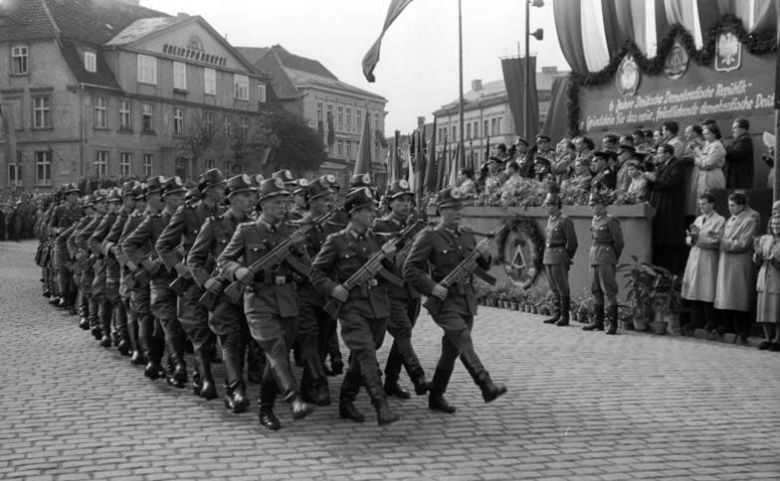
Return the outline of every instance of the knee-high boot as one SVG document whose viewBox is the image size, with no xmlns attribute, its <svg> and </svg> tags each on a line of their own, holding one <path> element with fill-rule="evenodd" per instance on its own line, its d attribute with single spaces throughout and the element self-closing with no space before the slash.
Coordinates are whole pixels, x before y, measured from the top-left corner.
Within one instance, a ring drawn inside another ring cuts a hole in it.
<svg viewBox="0 0 780 481">
<path fill-rule="evenodd" d="M 365 417 L 357 408 L 354 404 L 361 385 L 361 378 L 360 369 L 355 360 L 352 360 L 344 376 L 340 390 L 339 403 L 339 414 L 341 418 L 350 419 L 356 422 L 365 422 Z"/>
<path fill-rule="evenodd" d="M 450 414 L 455 412 L 456 408 L 447 402 L 443 395 L 445 392 L 452 374 L 452 370 L 437 368 L 431 381 L 429 391 L 429 400 L 428 405 L 429 409 L 439 411 Z"/>
<path fill-rule="evenodd" d="M 507 388 L 502 384 L 494 384 L 475 351 L 469 350 L 462 353 L 460 357 L 462 362 L 474 381 L 481 389 L 483 399 L 487 404 L 507 392 Z"/>
</svg>

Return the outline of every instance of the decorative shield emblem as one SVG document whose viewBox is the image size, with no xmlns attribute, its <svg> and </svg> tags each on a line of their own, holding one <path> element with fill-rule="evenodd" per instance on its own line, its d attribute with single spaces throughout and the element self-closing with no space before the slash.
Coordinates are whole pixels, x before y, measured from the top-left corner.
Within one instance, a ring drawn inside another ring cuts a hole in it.
<svg viewBox="0 0 780 481">
<path fill-rule="evenodd" d="M 275 178 L 274 181 L 274 186 L 279 189 L 283 189 L 284 187 L 284 182 L 279 178 Z"/>
<path fill-rule="evenodd" d="M 410 189 L 408 181 L 404 179 L 401 179 L 399 182 L 399 187 L 402 189 Z"/>
<path fill-rule="evenodd" d="M 256 174 L 254 177 L 255 182 L 259 185 L 259 184 L 265 180 L 263 175 L 261 174 Z"/>
<path fill-rule="evenodd" d="M 302 178 L 298 180 L 297 183 L 299 187 L 304 187 L 308 186 L 309 183 L 307 179 L 303 178 Z"/>
<path fill-rule="evenodd" d="M 734 33 L 730 32 L 723 32 L 718 37 L 716 45 L 715 68 L 716 71 L 727 72 L 740 68 L 741 64 L 741 58 L 742 44 Z"/>
<path fill-rule="evenodd" d="M 292 173 L 287 169 L 283 169 L 281 172 L 281 178 L 282 176 L 284 180 L 288 181 L 293 179 Z"/>
<path fill-rule="evenodd" d="M 364 184 L 371 184 L 371 178 L 370 174 L 366 174 L 363 174 L 361 178 Z"/>
<path fill-rule="evenodd" d="M 251 185 L 251 180 L 248 174 L 243 174 L 242 177 L 241 177 L 243 182 L 247 185 Z"/>
<path fill-rule="evenodd" d="M 618 68 L 615 81 L 617 90 L 624 96 L 631 96 L 635 95 L 638 88 L 641 76 L 638 65 L 631 55 L 625 55 Z"/>
<path fill-rule="evenodd" d="M 676 39 L 668 55 L 665 60 L 664 68 L 664 72 L 667 77 L 672 80 L 676 80 L 684 76 L 687 70 L 690 58 L 688 54 L 679 41 L 679 39 Z"/>
<path fill-rule="evenodd" d="M 325 181 L 330 184 L 334 184 L 336 183 L 336 179 L 335 175 L 331 174 L 329 174 L 324 176 Z"/>
</svg>

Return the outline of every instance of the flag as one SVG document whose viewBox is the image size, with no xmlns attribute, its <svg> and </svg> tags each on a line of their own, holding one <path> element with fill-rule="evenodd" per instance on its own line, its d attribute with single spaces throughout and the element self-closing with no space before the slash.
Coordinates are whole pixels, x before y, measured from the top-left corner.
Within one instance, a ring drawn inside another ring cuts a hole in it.
<svg viewBox="0 0 780 481">
<path fill-rule="evenodd" d="M 19 179 L 19 164 L 17 156 L 13 110 L 10 104 L 0 104 L 0 124 L 2 136 L 0 138 L 4 140 L 5 150 L 6 164 L 17 164 L 16 170 L 17 169 L 16 175 Z"/>
<path fill-rule="evenodd" d="M 368 81 L 373 83 L 375 79 L 373 71 L 379 61 L 379 57 L 381 42 L 386 31 L 392 23 L 405 8 L 410 4 L 412 0 L 391 0 L 382 31 L 377 39 L 365 55 L 362 61 L 362 66 L 364 75 Z"/>
<path fill-rule="evenodd" d="M 428 159 L 425 173 L 424 190 L 428 192 L 435 192 L 436 186 L 436 155 L 436 117 L 433 122 L 431 139 L 428 148 Z"/>
<path fill-rule="evenodd" d="M 332 151 L 335 140 L 335 131 L 333 123 L 333 116 L 332 112 L 328 112 L 327 115 L 328 129 L 327 142 L 329 149 Z"/>
<path fill-rule="evenodd" d="M 415 183 L 413 186 L 415 195 L 418 199 L 422 199 L 424 192 L 424 184 L 426 167 L 425 154 L 425 129 L 423 125 L 423 128 L 417 131 L 415 158 Z"/>
<path fill-rule="evenodd" d="M 388 173 L 389 177 L 389 183 L 396 181 L 401 179 L 401 166 L 399 162 L 399 145 L 400 131 L 396 130 L 394 134 L 394 137 L 392 153 L 390 157 L 390 168 Z"/>
<path fill-rule="evenodd" d="M 528 140 L 533 139 L 539 131 L 539 122 L 538 95 L 536 83 L 536 56 L 529 59 L 523 58 L 509 58 L 501 60 L 504 79 L 511 113 L 513 117 L 515 129 L 514 133 L 523 137 Z M 526 69 L 530 69 L 530 85 L 526 89 Z M 528 125 L 525 125 L 525 111 L 528 107 Z"/>
<path fill-rule="evenodd" d="M 449 185 L 453 187 L 458 186 L 457 181 L 459 170 L 460 159 L 462 155 L 461 147 L 461 143 L 458 142 L 453 156 L 451 160 L 451 164 L 449 181 Z"/>
<path fill-rule="evenodd" d="M 438 162 L 437 177 L 437 185 L 435 191 L 437 192 L 441 190 L 445 187 L 446 183 L 447 164 L 447 146 L 448 148 L 447 129 L 444 130 L 443 146 L 439 156 Z"/>
<path fill-rule="evenodd" d="M 366 115 L 359 145 L 357 157 L 353 174 L 355 175 L 367 173 L 371 175 L 371 137 L 369 125 L 368 115 Z"/>
</svg>

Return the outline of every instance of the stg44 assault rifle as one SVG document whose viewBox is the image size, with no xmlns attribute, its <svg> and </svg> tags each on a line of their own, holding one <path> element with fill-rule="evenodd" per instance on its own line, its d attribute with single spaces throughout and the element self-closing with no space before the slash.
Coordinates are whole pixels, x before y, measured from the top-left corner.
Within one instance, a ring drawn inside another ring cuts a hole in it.
<svg viewBox="0 0 780 481">
<path fill-rule="evenodd" d="M 291 251 L 291 247 L 304 241 L 311 230 L 327 221 L 339 210 L 339 205 L 331 211 L 316 218 L 311 222 L 299 228 L 288 238 L 276 246 L 264 256 L 248 266 L 250 273 L 243 280 L 235 280 L 223 291 L 232 302 L 237 303 L 241 300 L 244 290 L 256 275 L 264 270 L 286 261 L 295 271 L 308 278 L 310 268 L 296 258 Z M 207 308 L 214 305 L 219 294 L 207 291 L 198 301 Z"/>
<path fill-rule="evenodd" d="M 402 288 L 404 281 L 388 271 L 382 266 L 382 262 L 395 253 L 398 245 L 402 243 L 410 244 L 413 238 L 425 224 L 421 221 L 417 221 L 408 226 L 395 237 L 385 242 L 380 250 L 372 255 L 364 265 L 345 281 L 341 284 L 348 292 L 356 287 L 365 285 L 374 279 L 377 274 L 381 275 L 385 279 Z M 329 314 L 333 319 L 337 319 L 344 302 L 332 298 L 325 305 L 323 310 Z"/>
<path fill-rule="evenodd" d="M 497 280 L 479 267 L 477 261 L 481 255 L 480 251 L 475 248 L 447 275 L 442 280 L 437 283 L 447 289 L 456 284 L 462 282 L 472 275 L 476 275 L 491 285 L 495 285 Z M 432 295 L 431 294 L 423 305 L 433 317 L 438 314 L 444 301 Z M 505 222 L 491 232 L 485 238 L 492 239 L 498 236 L 510 223 Z"/>
</svg>

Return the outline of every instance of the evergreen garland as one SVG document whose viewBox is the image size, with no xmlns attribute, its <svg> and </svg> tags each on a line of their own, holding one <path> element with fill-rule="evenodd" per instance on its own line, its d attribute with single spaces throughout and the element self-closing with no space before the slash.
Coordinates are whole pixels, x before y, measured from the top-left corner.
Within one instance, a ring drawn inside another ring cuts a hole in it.
<svg viewBox="0 0 780 481">
<path fill-rule="evenodd" d="M 530 280 L 529 286 L 534 284 L 539 275 L 544 272 L 543 260 L 545 245 L 545 239 L 544 235 L 533 219 L 517 215 L 509 223 L 508 227 L 501 232 L 497 239 L 497 245 L 499 256 L 495 259 L 494 264 L 511 263 L 511 259 L 505 259 L 506 253 L 507 243 L 511 234 L 524 231 L 531 243 L 531 259 L 526 259 L 526 262 L 532 266 L 535 270 L 534 278 Z"/>
<path fill-rule="evenodd" d="M 710 28 L 702 50 L 696 50 L 693 36 L 679 23 L 674 24 L 659 43 L 655 57 L 647 58 L 641 51 L 633 40 L 629 40 L 601 71 L 581 74 L 573 71 L 569 77 L 567 109 L 569 133 L 573 136 L 580 134 L 579 125 L 580 112 L 579 101 L 579 90 L 583 87 L 589 87 L 603 84 L 613 79 L 622 60 L 627 55 L 633 56 L 642 74 L 652 76 L 661 74 L 667 57 L 677 39 L 693 61 L 700 65 L 708 65 L 714 60 L 717 37 L 724 32 L 733 32 L 751 54 L 759 55 L 776 50 L 776 32 L 772 30 L 749 34 L 739 18 L 732 14 L 726 14 Z"/>
</svg>

